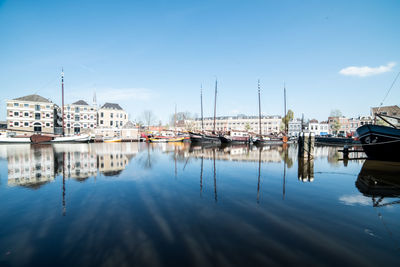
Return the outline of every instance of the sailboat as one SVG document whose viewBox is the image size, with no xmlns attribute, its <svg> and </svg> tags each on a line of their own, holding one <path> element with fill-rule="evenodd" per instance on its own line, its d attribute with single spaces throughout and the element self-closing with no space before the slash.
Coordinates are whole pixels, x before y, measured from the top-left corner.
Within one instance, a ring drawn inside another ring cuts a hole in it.
<svg viewBox="0 0 400 267">
<path fill-rule="evenodd" d="M 217 81 L 216 79 L 215 85 L 215 89 L 214 110 L 214 116 L 213 131 L 211 134 L 204 131 L 203 109 L 202 96 L 202 87 L 201 90 L 201 113 L 202 127 L 202 131 L 197 133 L 193 132 L 189 132 L 191 142 L 196 143 L 219 143 L 221 142 L 218 135 L 216 133 L 216 111 L 217 91 Z"/>
<path fill-rule="evenodd" d="M 260 90 L 260 80 L 258 80 L 258 91 L 259 117 L 259 135 L 253 141 L 254 144 L 257 145 L 264 145 L 281 144 L 283 143 L 281 138 L 277 138 L 263 137 L 262 133 L 261 114 L 261 109 Z"/>
</svg>

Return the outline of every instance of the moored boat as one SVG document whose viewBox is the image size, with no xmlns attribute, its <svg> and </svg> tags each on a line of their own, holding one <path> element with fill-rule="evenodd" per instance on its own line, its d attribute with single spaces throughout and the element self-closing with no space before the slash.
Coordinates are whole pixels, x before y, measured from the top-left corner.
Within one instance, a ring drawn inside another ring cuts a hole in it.
<svg viewBox="0 0 400 267">
<path fill-rule="evenodd" d="M 251 142 L 251 140 L 250 136 L 247 132 L 239 131 L 230 131 L 225 134 L 219 136 L 220 139 L 222 143 L 244 144 L 247 144 Z"/>
<path fill-rule="evenodd" d="M 109 138 L 103 139 L 103 142 L 106 143 L 115 143 L 120 142 L 123 140 L 120 138 L 116 137 L 114 138 Z"/>
<path fill-rule="evenodd" d="M 52 141 L 54 138 L 54 136 L 48 135 L 38 134 L 34 134 L 30 136 L 30 139 L 31 143 L 36 144 L 42 143 L 46 143 Z"/>
<path fill-rule="evenodd" d="M 86 134 L 81 134 L 83 135 L 65 136 L 56 137 L 52 140 L 50 141 L 53 143 L 73 143 L 77 142 L 80 143 L 89 142 L 90 140 L 90 135 Z"/>
<path fill-rule="evenodd" d="M 0 135 L 0 144 L 18 143 L 31 143 L 31 141 L 29 137 L 13 137 Z"/>
<path fill-rule="evenodd" d="M 356 130 L 365 153 L 369 159 L 381 160 L 386 161 L 400 161 L 400 129 L 389 127 L 388 126 L 372 125 L 367 124 L 360 127 Z"/>
<path fill-rule="evenodd" d="M 191 132 L 189 133 L 191 142 L 196 143 L 221 143 L 221 141 L 218 135 L 205 133 L 197 133 Z"/>
</svg>

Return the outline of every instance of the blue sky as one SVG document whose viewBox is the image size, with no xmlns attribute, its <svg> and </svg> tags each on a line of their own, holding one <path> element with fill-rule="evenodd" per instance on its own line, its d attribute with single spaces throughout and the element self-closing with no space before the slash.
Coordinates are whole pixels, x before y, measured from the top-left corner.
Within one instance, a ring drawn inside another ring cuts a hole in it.
<svg viewBox="0 0 400 267">
<path fill-rule="evenodd" d="M 0 1 L 0 119 L 5 120 L 5 100 L 36 93 L 61 104 L 60 73 L 63 65 L 65 74 L 65 95 L 67 103 L 82 99 L 91 102 L 95 90 L 98 103 L 117 102 L 130 113 L 134 120 L 146 109 L 152 110 L 160 120 L 167 121 L 176 104 L 179 110 L 200 114 L 199 91 L 203 83 L 205 116 L 212 116 L 215 77 L 219 82 L 217 115 L 257 114 L 257 79 L 261 80 L 263 114 L 283 114 L 283 83 L 286 82 L 289 107 L 300 117 L 303 112 L 307 118 L 326 119 L 332 109 L 339 109 L 347 116 L 367 115 L 371 107 L 379 104 L 400 68 L 400 1 L 273 1 L 85 1 Z M 384 104 L 400 104 L 400 80 L 392 90 Z"/>
</svg>

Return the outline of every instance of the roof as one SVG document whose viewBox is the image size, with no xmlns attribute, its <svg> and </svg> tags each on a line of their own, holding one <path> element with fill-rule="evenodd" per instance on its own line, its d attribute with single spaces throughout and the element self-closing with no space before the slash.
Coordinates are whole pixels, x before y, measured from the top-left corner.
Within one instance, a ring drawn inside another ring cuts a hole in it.
<svg viewBox="0 0 400 267">
<path fill-rule="evenodd" d="M 400 108 L 396 105 L 392 105 L 394 106 L 388 106 L 376 107 L 372 107 L 372 113 L 374 114 L 378 112 L 378 109 L 381 112 L 387 112 L 389 116 L 390 115 L 393 115 L 393 113 L 397 115 L 400 113 Z"/>
<path fill-rule="evenodd" d="M 41 96 L 36 94 L 31 94 L 33 95 L 29 95 L 13 99 L 14 100 L 19 100 L 26 101 L 37 102 L 52 103 L 51 101 Z"/>
<path fill-rule="evenodd" d="M 121 128 L 126 129 L 128 129 L 137 128 L 133 122 L 129 121 Z"/>
<path fill-rule="evenodd" d="M 79 101 L 74 102 L 73 105 L 87 105 L 88 107 L 88 103 L 83 100 L 79 100 Z"/>
<path fill-rule="evenodd" d="M 123 110 L 119 104 L 113 103 L 106 103 L 100 108 L 109 109 Z"/>
</svg>

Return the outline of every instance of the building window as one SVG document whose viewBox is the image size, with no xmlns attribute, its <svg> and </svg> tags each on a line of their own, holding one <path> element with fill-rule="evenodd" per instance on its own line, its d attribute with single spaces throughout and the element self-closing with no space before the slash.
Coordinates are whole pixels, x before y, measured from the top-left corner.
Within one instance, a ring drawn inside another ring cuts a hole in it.
<svg viewBox="0 0 400 267">
<path fill-rule="evenodd" d="M 50 127 L 50 123 L 46 123 L 46 127 Z"/>
<path fill-rule="evenodd" d="M 113 118 L 113 113 L 110 113 L 110 117 Z"/>
<path fill-rule="evenodd" d="M 40 111 L 40 105 L 35 105 L 35 111 Z"/>
<path fill-rule="evenodd" d="M 80 111 L 79 107 L 76 107 L 75 110 L 76 113 L 79 113 Z"/>
<path fill-rule="evenodd" d="M 113 126 L 113 121 L 110 121 L 110 126 Z"/>
<path fill-rule="evenodd" d="M 29 127 L 29 122 L 24 122 L 24 126 L 27 127 Z"/>
<path fill-rule="evenodd" d="M 67 108 L 68 112 L 70 110 L 70 106 L 68 106 Z"/>
<path fill-rule="evenodd" d="M 84 124 L 83 127 L 86 128 L 87 128 L 87 124 Z"/>
<path fill-rule="evenodd" d="M 19 116 L 19 112 L 14 112 L 14 116 Z"/>
<path fill-rule="evenodd" d="M 100 124 L 103 124 L 103 120 L 100 120 Z"/>
<path fill-rule="evenodd" d="M 79 121 L 80 120 L 80 116 L 79 115 L 75 115 L 75 121 Z"/>
<path fill-rule="evenodd" d="M 14 103 L 14 107 L 19 107 L 19 103 Z"/>
<path fill-rule="evenodd" d="M 48 105 L 46 105 L 46 109 L 50 109 L 50 106 Z"/>
<path fill-rule="evenodd" d="M 24 116 L 27 117 L 29 117 L 29 112 L 24 112 Z"/>
<path fill-rule="evenodd" d="M 104 117 L 104 113 L 102 111 L 100 114 L 101 119 L 102 118 Z"/>
<path fill-rule="evenodd" d="M 86 120 L 87 119 L 87 115 L 84 115 L 84 119 Z"/>
<path fill-rule="evenodd" d="M 71 128 L 69 127 L 71 126 L 68 122 L 67 127 L 67 128 Z"/>
<path fill-rule="evenodd" d="M 120 123 L 120 126 L 122 126 L 122 120 Z"/>
<path fill-rule="evenodd" d="M 24 107 L 29 107 L 29 104 L 24 104 Z"/>
<path fill-rule="evenodd" d="M 19 122 L 15 121 L 17 122 L 14 122 L 14 126 L 19 126 Z"/>
<path fill-rule="evenodd" d="M 90 124 L 90 128 L 93 128 L 95 126 L 92 124 Z"/>
<path fill-rule="evenodd" d="M 48 113 L 46 113 L 46 117 L 49 118 L 50 116 L 50 114 Z"/>
<path fill-rule="evenodd" d="M 35 113 L 35 120 L 40 120 L 41 118 L 40 113 Z"/>
<path fill-rule="evenodd" d="M 90 118 L 92 121 L 94 117 L 93 116 L 92 114 L 90 117 Z"/>
<path fill-rule="evenodd" d="M 70 119 L 71 117 L 69 113 L 67 116 L 67 119 Z"/>
</svg>

